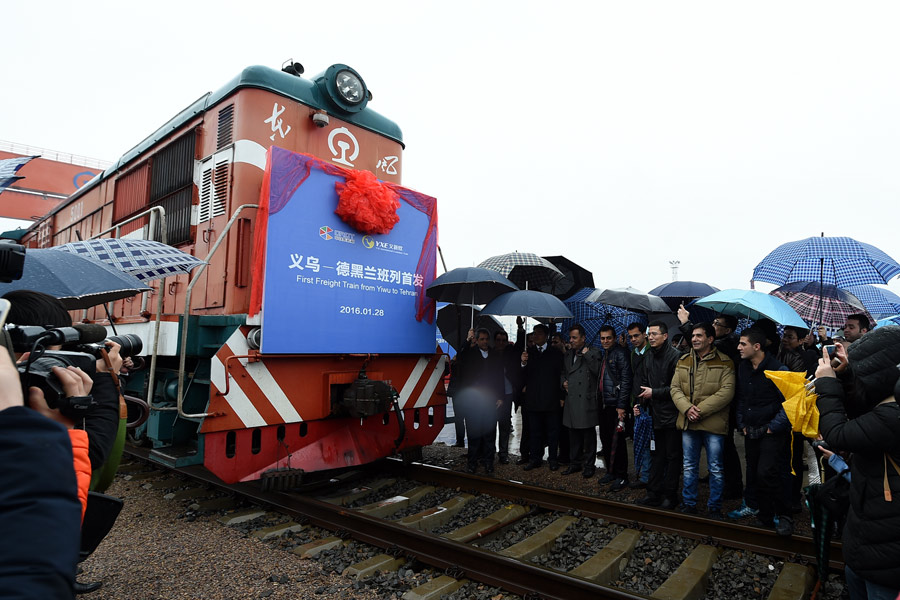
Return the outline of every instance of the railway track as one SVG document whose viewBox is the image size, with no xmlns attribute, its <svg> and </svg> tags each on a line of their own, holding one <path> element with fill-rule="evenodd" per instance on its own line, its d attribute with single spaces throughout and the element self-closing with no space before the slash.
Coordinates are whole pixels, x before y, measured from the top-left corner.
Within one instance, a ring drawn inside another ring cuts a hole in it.
<svg viewBox="0 0 900 600">
<path fill-rule="evenodd" d="M 384 553 L 347 569 L 358 578 L 377 570 L 395 569 L 411 558 L 446 574 L 432 578 L 423 588 L 410 591 L 404 598 L 437 598 L 469 580 L 496 587 L 530 598 L 573 600 L 584 598 L 702 598 L 717 563 L 739 552 L 783 559 L 770 598 L 803 598 L 814 578 L 813 540 L 801 537 L 783 538 L 765 530 L 528 485 L 518 482 L 470 475 L 441 468 L 390 460 L 377 464 L 377 471 L 360 483 L 341 481 L 342 489 L 306 489 L 304 493 L 263 491 L 257 483 L 226 485 L 200 467 L 188 467 L 177 471 L 193 479 L 292 517 L 299 528 L 310 523 L 337 534 L 313 541 L 293 551 L 310 556 L 350 538 L 384 549 Z M 657 562 L 669 565 L 666 579 L 649 590 L 621 584 L 630 566 L 647 536 L 680 539 L 685 556 L 661 556 Z M 502 506 L 486 518 L 461 525 L 452 521 L 465 505 L 486 499 L 493 499 Z M 567 547 L 578 547 L 583 557 L 588 548 L 590 556 L 575 568 L 561 567 L 551 557 Z M 843 567 L 839 544 L 832 547 L 832 568 Z M 590 542 L 578 538 L 583 528 L 592 532 Z M 130 449 L 131 455 L 146 459 L 146 451 Z M 429 499 L 438 504 L 425 507 Z"/>
</svg>

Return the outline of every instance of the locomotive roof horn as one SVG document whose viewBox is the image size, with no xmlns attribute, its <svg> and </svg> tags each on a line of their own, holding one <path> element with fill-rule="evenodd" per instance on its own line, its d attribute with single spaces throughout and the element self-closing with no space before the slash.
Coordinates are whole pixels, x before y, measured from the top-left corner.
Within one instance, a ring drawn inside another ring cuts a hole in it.
<svg viewBox="0 0 900 600">
<path fill-rule="evenodd" d="M 298 62 L 294 62 L 292 58 L 285 61 L 282 66 L 281 71 L 299 77 L 303 74 L 305 70 L 302 64 Z"/>
</svg>

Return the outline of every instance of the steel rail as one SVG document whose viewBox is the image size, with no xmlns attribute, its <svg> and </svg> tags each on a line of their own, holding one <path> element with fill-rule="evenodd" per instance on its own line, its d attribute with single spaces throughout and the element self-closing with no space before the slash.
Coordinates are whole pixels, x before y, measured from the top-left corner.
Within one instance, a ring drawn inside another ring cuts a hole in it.
<svg viewBox="0 0 900 600">
<path fill-rule="evenodd" d="M 566 512 L 578 511 L 587 516 L 600 518 L 640 529 L 644 527 L 723 546 L 743 549 L 762 554 L 772 555 L 798 562 L 816 563 L 815 546 L 812 538 L 801 536 L 782 537 L 770 530 L 730 522 L 718 521 L 681 513 L 535 486 L 520 482 L 468 474 L 419 463 L 405 465 L 397 459 L 388 459 L 380 463 L 392 474 L 445 487 L 472 490 L 505 499 L 533 504 L 546 509 Z M 833 570 L 844 570 L 841 543 L 832 542 L 829 565 Z"/>
<path fill-rule="evenodd" d="M 384 549 L 391 554 L 417 560 L 434 568 L 443 569 L 457 578 L 463 577 L 528 597 L 549 600 L 650 600 L 649 596 L 597 584 L 591 581 L 503 556 L 469 545 L 449 540 L 386 520 L 373 517 L 309 497 L 285 492 L 262 491 L 256 482 L 226 484 L 201 466 L 190 466 L 176 469 L 150 462 L 155 466 L 180 473 L 198 481 L 238 495 L 259 504 L 266 505 L 318 526 Z M 125 451 L 138 458 L 149 461 L 149 453 L 146 449 L 130 447 Z"/>
</svg>

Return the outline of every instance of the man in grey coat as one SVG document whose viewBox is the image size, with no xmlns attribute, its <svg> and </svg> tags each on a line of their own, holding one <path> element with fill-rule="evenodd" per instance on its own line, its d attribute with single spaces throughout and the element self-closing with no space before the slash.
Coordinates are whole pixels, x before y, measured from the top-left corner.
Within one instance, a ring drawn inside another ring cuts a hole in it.
<svg viewBox="0 0 900 600">
<path fill-rule="evenodd" d="M 563 386 L 568 394 L 563 405 L 563 423 L 569 430 L 570 454 L 571 464 L 562 474 L 567 475 L 581 471 L 584 478 L 591 478 L 595 472 L 595 461 L 597 449 L 597 437 L 596 428 L 599 422 L 599 407 L 597 395 L 602 354 L 599 350 L 588 347 L 584 328 L 579 324 L 574 324 L 569 331 L 570 348 L 566 351 L 563 372 Z"/>
</svg>

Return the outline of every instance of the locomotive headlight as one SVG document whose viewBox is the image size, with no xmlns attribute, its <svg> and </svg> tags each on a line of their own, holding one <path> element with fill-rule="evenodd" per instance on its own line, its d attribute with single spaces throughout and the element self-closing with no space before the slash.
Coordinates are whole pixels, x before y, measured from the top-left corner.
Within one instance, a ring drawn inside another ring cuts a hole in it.
<svg viewBox="0 0 900 600">
<path fill-rule="evenodd" d="M 362 82 L 355 74 L 348 70 L 343 70 L 338 72 L 335 78 L 335 82 L 338 92 L 343 100 L 354 105 L 359 103 L 365 98 L 365 91 Z"/>
<path fill-rule="evenodd" d="M 361 75 L 349 66 L 342 64 L 334 64 L 313 79 L 323 98 L 327 99 L 332 108 L 336 108 L 344 113 L 357 113 L 363 111 L 372 97 Z"/>
</svg>

